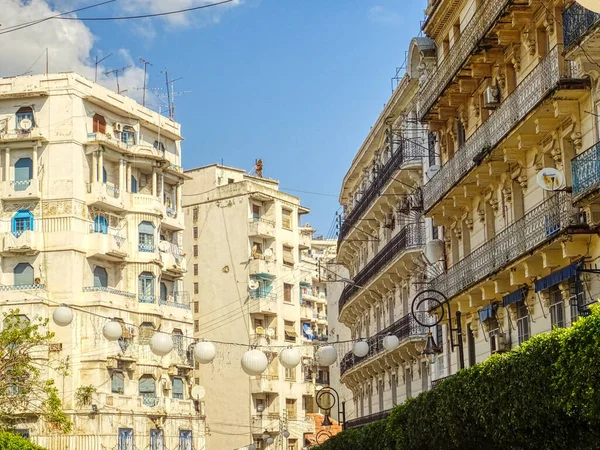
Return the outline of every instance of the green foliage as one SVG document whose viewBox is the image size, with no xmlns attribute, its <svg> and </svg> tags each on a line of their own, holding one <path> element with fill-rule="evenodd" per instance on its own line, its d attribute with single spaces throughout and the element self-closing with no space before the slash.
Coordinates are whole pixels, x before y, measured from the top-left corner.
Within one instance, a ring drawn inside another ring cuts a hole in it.
<svg viewBox="0 0 600 450">
<path fill-rule="evenodd" d="M 92 385 L 84 385 L 77 388 L 75 396 L 76 402 L 77 407 L 82 408 L 80 407 L 90 406 L 92 402 L 92 398 L 94 393 L 96 393 L 96 388 Z"/>
<path fill-rule="evenodd" d="M 28 440 L 22 437 L 9 432 L 3 431 L 5 432 L 0 432 L 0 450 L 45 450 L 45 449 L 32 443 Z"/>
<path fill-rule="evenodd" d="M 551 333 L 535 336 L 519 347 L 503 355 L 494 355 L 483 363 L 462 371 L 438 384 L 433 390 L 421 394 L 394 409 L 387 420 L 359 430 L 346 431 L 320 446 L 319 450 L 387 449 L 406 450 L 568 450 L 589 450 L 597 448 L 600 437 L 600 323 L 600 307 L 596 307 L 591 316 L 580 320 L 572 328 L 555 330 Z"/>
</svg>

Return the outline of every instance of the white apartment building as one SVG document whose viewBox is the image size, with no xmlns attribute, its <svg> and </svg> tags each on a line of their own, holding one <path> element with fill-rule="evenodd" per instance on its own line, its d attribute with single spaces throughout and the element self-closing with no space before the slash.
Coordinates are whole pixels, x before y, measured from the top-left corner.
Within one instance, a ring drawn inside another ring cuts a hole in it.
<svg viewBox="0 0 600 450">
<path fill-rule="evenodd" d="M 181 166 L 180 125 L 73 72 L 0 79 L 0 160 L 2 181 L 0 191 L 0 288 L 3 311 L 18 308 L 25 318 L 51 317 L 54 309 L 63 303 L 77 307 L 72 324 L 61 329 L 50 322 L 50 330 L 57 334 L 45 357 L 50 368 L 62 362 L 69 373 L 63 377 L 49 368 L 46 375 L 56 381 L 65 410 L 73 422 L 73 433 L 67 436 L 56 435 L 39 417 L 26 414 L 15 427 L 48 450 L 108 448 L 122 450 L 137 448 L 204 448 L 204 418 L 201 404 L 189 398 L 193 382 L 188 346 L 193 342 L 192 314 L 188 294 L 183 290 L 182 277 L 186 270 L 182 247 L 184 225 L 181 205 L 182 183 L 185 178 Z M 148 343 L 153 333 L 158 331 L 172 335 L 176 347 L 167 357 L 159 358 L 150 351 Z M 102 334 L 107 317 L 122 322 L 123 336 L 116 342 L 108 342 Z M 91 400 L 79 405 L 76 393 L 88 385 L 95 391 Z"/>
<path fill-rule="evenodd" d="M 298 198 L 279 191 L 277 181 L 248 175 L 241 170 L 216 164 L 186 171 L 191 180 L 184 184 L 184 210 L 186 226 L 186 253 L 190 256 L 189 269 L 185 277 L 185 288 L 192 293 L 195 333 L 198 338 L 217 342 L 217 355 L 212 364 L 197 366 L 197 377 L 206 390 L 207 413 L 211 416 L 207 441 L 209 448 L 225 449 L 244 448 L 253 442 L 258 448 L 296 450 L 304 448 L 305 436 L 314 432 L 314 421 L 306 415 L 314 411 L 315 383 L 320 370 L 313 366 L 314 348 L 310 345 L 314 338 L 324 339 L 327 334 L 325 302 L 313 281 L 314 266 L 309 268 L 303 259 L 311 247 L 312 228 L 301 226 L 302 216 L 310 211 L 302 206 Z M 253 346 L 265 351 L 269 359 L 268 369 L 263 375 L 250 377 L 243 372 L 240 363 L 242 355 Z M 280 366 L 277 356 L 283 345 L 310 344 L 302 349 L 302 364 L 293 370 Z M 266 432 L 275 442 L 268 447 L 262 437 Z M 291 434 L 286 441 L 281 434 L 285 428 Z M 244 345 L 226 345 L 218 342 Z"/>
</svg>

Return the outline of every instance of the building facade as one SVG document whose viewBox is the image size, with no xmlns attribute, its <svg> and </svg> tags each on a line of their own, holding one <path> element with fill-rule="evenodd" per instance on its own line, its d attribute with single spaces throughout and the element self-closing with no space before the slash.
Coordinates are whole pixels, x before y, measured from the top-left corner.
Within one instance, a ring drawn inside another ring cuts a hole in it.
<svg viewBox="0 0 600 450">
<path fill-rule="evenodd" d="M 180 163 L 180 125 L 130 100 L 72 73 L 65 73 L 0 79 L 0 145 L 2 173 L 0 223 L 1 243 L 0 274 L 3 311 L 18 308 L 23 318 L 50 317 L 60 303 L 77 307 L 72 324 L 61 329 L 50 322 L 49 329 L 57 334 L 42 361 L 48 372 L 43 375 L 55 380 L 64 409 L 73 423 L 73 433 L 67 436 L 55 435 L 39 417 L 25 414 L 15 427 L 45 448 L 118 449 L 175 447 L 204 448 L 204 418 L 201 403 L 191 400 L 193 380 L 188 348 L 193 342 L 192 314 L 188 295 L 183 291 L 182 277 L 186 270 L 182 247 L 184 225 L 181 204 L 183 173 Z M 176 347 L 167 357 L 159 358 L 150 351 L 148 341 L 156 331 L 171 335 Z M 108 317 L 121 322 L 123 334 L 119 342 L 108 342 L 101 333 Z M 82 403 L 78 394 L 84 387 L 93 390 L 92 398 Z M 68 370 L 66 376 L 51 369 L 60 363 Z"/>
<path fill-rule="evenodd" d="M 302 216 L 310 211 L 301 206 L 298 198 L 279 191 L 277 181 L 248 175 L 242 170 L 217 165 L 185 171 L 192 179 L 184 184 L 184 209 L 186 225 L 186 253 L 191 256 L 190 269 L 185 276 L 186 289 L 192 292 L 196 337 L 225 344 L 217 344 L 217 357 L 212 364 L 197 366 L 197 377 L 207 390 L 207 413 L 211 415 L 210 435 L 207 439 L 209 448 L 244 448 L 253 442 L 259 448 L 282 448 L 282 439 L 286 449 L 297 450 L 304 447 L 305 436 L 315 432 L 314 421 L 307 414 L 316 413 L 314 400 L 316 382 L 326 374 L 313 364 L 314 350 L 310 344 L 324 341 L 327 336 L 326 303 L 321 286 L 315 278 L 316 260 L 310 254 L 313 229 L 302 225 Z M 257 348 L 268 354 L 269 366 L 263 375 L 249 377 L 240 367 L 241 356 L 251 348 Z M 293 346 L 307 343 L 302 349 L 302 364 L 294 369 L 286 369 L 278 363 L 278 353 L 287 345 Z M 270 435 L 275 442 L 269 447 L 262 435 Z M 290 437 L 284 441 L 283 430 L 289 431 Z"/>
<path fill-rule="evenodd" d="M 406 72 L 354 159 L 342 185 L 340 201 L 344 208 L 344 219 L 340 229 L 337 261 L 348 269 L 351 280 L 342 291 L 338 303 L 338 327 L 348 327 L 352 340 L 364 340 L 370 345 L 368 354 L 361 357 L 354 355 L 351 345 L 340 363 L 340 380 L 352 393 L 352 414 L 348 415 L 348 426 L 360 426 L 386 416 L 393 406 L 430 387 L 430 367 L 420 354 L 425 344 L 427 330 L 418 324 L 410 314 L 410 301 L 423 281 L 425 265 L 420 255 L 426 238 L 426 223 L 422 213 L 421 191 L 424 160 L 428 157 L 430 138 L 428 131 L 418 123 L 416 112 L 416 97 L 420 82 L 435 59 L 435 45 L 427 38 L 416 38 L 411 42 Z M 394 335 L 400 340 L 397 348 L 388 350 L 383 347 L 384 337 Z"/>
</svg>

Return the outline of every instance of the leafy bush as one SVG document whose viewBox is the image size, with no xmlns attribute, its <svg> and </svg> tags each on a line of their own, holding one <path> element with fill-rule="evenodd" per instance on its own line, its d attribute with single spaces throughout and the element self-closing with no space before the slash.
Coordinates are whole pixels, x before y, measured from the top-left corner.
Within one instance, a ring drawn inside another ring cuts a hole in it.
<svg viewBox="0 0 600 450">
<path fill-rule="evenodd" d="M 573 327 L 535 336 L 507 354 L 496 355 L 441 382 L 433 390 L 423 393 L 395 408 L 387 420 L 359 430 L 348 430 L 317 448 L 321 450 L 386 449 L 407 450 L 466 450 L 470 449 L 503 450 L 589 450 L 597 448 L 600 435 L 600 319 L 600 308 L 594 308 L 591 316 L 578 321 Z"/>
<path fill-rule="evenodd" d="M 45 450 L 45 449 L 32 443 L 28 440 L 18 435 L 8 432 L 0 432 L 0 450 Z"/>
</svg>

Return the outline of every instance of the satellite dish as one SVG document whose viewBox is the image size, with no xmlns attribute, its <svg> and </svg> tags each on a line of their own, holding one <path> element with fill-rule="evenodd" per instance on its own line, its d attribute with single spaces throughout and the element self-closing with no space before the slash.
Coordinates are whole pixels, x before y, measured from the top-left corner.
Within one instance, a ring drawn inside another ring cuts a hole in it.
<svg viewBox="0 0 600 450">
<path fill-rule="evenodd" d="M 255 290 L 259 288 L 259 282 L 256 280 L 253 279 L 249 281 L 249 289 L 251 290 Z"/>
<path fill-rule="evenodd" d="M 159 245 L 158 246 L 160 251 L 165 252 L 167 252 L 170 248 L 170 243 L 166 241 L 160 241 Z"/>
<path fill-rule="evenodd" d="M 428 263 L 432 265 L 438 262 L 442 259 L 444 252 L 444 241 L 439 239 L 435 239 L 426 243 L 423 253 Z"/>
<path fill-rule="evenodd" d="M 265 333 L 265 329 L 261 326 L 257 326 L 255 330 L 256 334 L 259 335 L 264 335 Z"/>
<path fill-rule="evenodd" d="M 19 128 L 26 131 L 30 130 L 32 128 L 33 124 L 31 120 L 32 119 L 24 118 L 19 122 Z"/>
<path fill-rule="evenodd" d="M 273 251 L 270 249 L 266 249 L 263 253 L 264 257 L 267 258 L 271 258 L 273 255 Z"/>
<path fill-rule="evenodd" d="M 427 178 L 430 179 L 438 173 L 440 169 L 440 166 L 438 165 L 432 165 L 427 169 L 426 174 Z"/>
<path fill-rule="evenodd" d="M 199 385 L 197 385 L 192 388 L 191 394 L 193 399 L 196 400 L 201 400 L 205 397 L 206 391 L 204 387 Z"/>
<path fill-rule="evenodd" d="M 266 331 L 267 336 L 271 338 L 275 336 L 275 330 L 272 328 L 268 328 Z"/>
<path fill-rule="evenodd" d="M 561 189 L 565 183 L 565 179 L 564 174 L 560 171 L 554 168 L 544 168 L 539 171 L 537 175 L 536 180 L 538 184 L 543 190 L 550 191 L 555 191 Z"/>
</svg>

